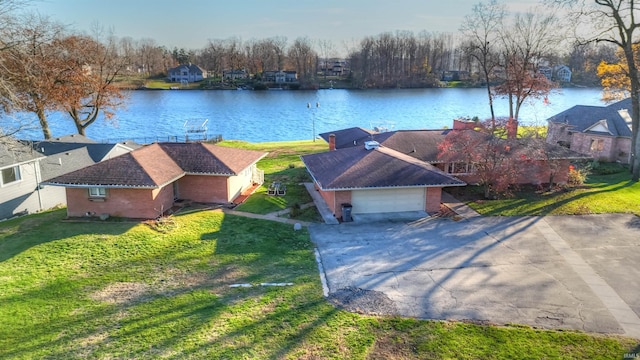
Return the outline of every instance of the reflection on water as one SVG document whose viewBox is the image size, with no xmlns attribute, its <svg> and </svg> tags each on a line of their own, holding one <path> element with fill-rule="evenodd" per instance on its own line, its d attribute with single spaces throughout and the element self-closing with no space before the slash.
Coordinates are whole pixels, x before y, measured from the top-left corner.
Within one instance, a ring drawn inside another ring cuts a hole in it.
<svg viewBox="0 0 640 360">
<path fill-rule="evenodd" d="M 421 129 L 450 127 L 455 117 L 474 117 L 487 118 L 490 114 L 485 89 L 331 90 L 308 91 L 134 91 L 130 93 L 127 108 L 118 110 L 115 121 L 98 120 L 86 130 L 89 137 L 100 141 L 130 139 L 141 141 L 165 140 L 170 136 L 184 137 L 184 121 L 191 119 L 208 119 L 208 131 L 210 135 L 221 134 L 224 139 L 237 139 L 255 142 L 312 139 L 314 123 L 316 134 L 341 128 L 358 126 L 367 128 L 380 127 L 397 130 L 402 129 Z M 526 103 L 520 111 L 521 123 L 543 125 L 548 117 L 576 105 L 602 105 L 600 89 L 564 89 L 549 96 L 547 105 L 542 101 Z M 60 136 L 76 132 L 72 122 L 64 113 L 50 113 L 49 117 L 53 136 Z M 507 99 L 495 99 L 496 116 L 508 116 Z M 20 132 L 22 138 L 40 139 L 42 135 L 36 126 L 34 130 Z M 35 117 L 27 113 L 29 121 L 37 124 Z"/>
</svg>

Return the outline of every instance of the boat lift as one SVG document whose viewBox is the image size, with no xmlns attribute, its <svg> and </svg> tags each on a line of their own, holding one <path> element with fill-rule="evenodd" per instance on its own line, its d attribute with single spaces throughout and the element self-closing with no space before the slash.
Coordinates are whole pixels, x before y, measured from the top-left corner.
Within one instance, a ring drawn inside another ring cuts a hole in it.
<svg viewBox="0 0 640 360">
<path fill-rule="evenodd" d="M 185 142 L 194 141 L 204 141 L 208 140 L 208 129 L 207 127 L 208 119 L 189 119 L 191 120 L 186 120 L 183 126 L 185 133 Z"/>
</svg>

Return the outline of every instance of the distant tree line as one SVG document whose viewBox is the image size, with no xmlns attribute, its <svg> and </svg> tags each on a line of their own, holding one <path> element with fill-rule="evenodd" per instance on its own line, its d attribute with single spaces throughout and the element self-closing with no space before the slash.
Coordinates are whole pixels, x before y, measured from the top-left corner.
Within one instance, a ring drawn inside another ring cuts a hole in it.
<svg viewBox="0 0 640 360">
<path fill-rule="evenodd" d="M 540 76 L 541 66 L 567 65 L 573 73 L 572 83 L 588 86 L 599 86 L 598 67 L 601 63 L 617 64 L 626 56 L 611 42 L 568 42 L 560 37 L 562 26 L 554 15 L 540 10 L 519 14 L 508 14 L 503 4 L 493 0 L 475 5 L 464 19 L 458 34 L 401 31 L 381 33 L 344 46 L 343 56 L 338 56 L 337 46 L 331 40 L 314 40 L 302 36 L 290 42 L 284 37 L 243 40 L 237 37 L 210 40 L 202 49 L 167 48 L 148 38 L 137 40 L 130 37 L 118 38 L 96 26 L 90 35 L 74 32 L 43 15 L 20 15 L 14 11 L 25 6 L 25 0 L 0 0 L 0 104 L 5 112 L 18 111 L 33 112 L 38 118 L 45 138 L 51 137 L 46 113 L 56 110 L 66 112 L 80 134 L 102 114 L 109 119 L 124 102 L 125 95 L 115 83 L 125 80 L 141 86 L 150 78 L 164 78 L 169 69 L 180 64 L 193 63 L 208 71 L 209 76 L 220 79 L 226 70 L 242 70 L 259 80 L 265 71 L 296 70 L 301 87 L 312 88 L 328 76 L 336 76 L 330 69 L 334 63 L 344 64 L 344 70 L 337 77 L 356 88 L 419 87 L 441 86 L 447 75 L 453 73 L 468 86 L 486 86 L 491 106 L 494 96 L 508 98 L 511 118 L 517 120 L 519 108 L 526 99 L 544 97 L 555 84 Z"/>
</svg>

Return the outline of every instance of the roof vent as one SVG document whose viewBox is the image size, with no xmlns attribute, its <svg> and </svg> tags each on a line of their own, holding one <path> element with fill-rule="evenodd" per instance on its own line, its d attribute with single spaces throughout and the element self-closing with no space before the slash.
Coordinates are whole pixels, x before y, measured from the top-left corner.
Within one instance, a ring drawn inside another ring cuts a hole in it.
<svg viewBox="0 0 640 360">
<path fill-rule="evenodd" d="M 366 150 L 370 150 L 379 148 L 380 144 L 376 141 L 370 140 L 372 141 L 367 141 L 363 144 L 365 144 L 365 148 Z"/>
</svg>

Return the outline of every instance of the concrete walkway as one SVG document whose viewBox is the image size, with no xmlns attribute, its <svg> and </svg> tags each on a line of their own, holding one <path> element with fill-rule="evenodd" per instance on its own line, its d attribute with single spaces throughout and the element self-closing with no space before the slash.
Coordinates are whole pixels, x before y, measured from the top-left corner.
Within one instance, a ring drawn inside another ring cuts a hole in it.
<svg viewBox="0 0 640 360">
<path fill-rule="evenodd" d="M 334 225 L 338 225 L 339 221 L 336 219 L 323 198 L 315 188 L 313 183 L 304 183 L 305 187 L 312 198 L 316 208 L 324 220 L 325 224 Z"/>
<path fill-rule="evenodd" d="M 443 191 L 441 197 L 441 201 L 445 206 L 453 211 L 457 214 L 466 219 L 472 219 L 470 218 L 480 217 L 481 215 L 471 208 L 448 193 Z"/>
<path fill-rule="evenodd" d="M 266 214 L 257 214 L 239 211 L 225 208 L 221 210 L 226 214 L 246 217 L 250 218 L 266 220 L 273 221 L 290 224 L 292 225 L 299 224 L 302 226 L 309 226 L 311 223 L 294 219 L 285 218 L 280 216 L 288 213 L 291 209 L 286 209 Z M 313 204 L 306 204 L 301 207 L 303 208 L 313 206 Z"/>
</svg>

